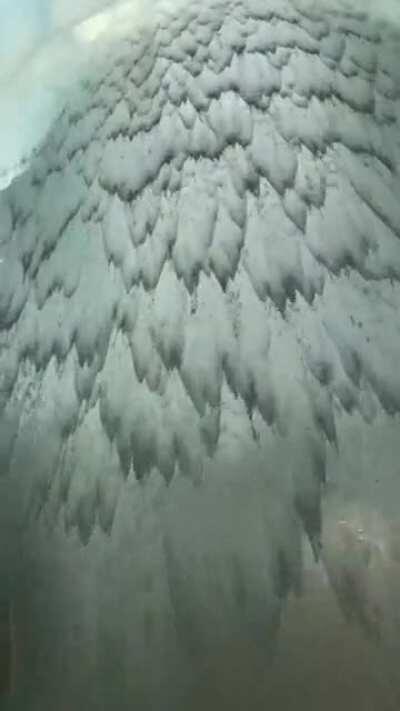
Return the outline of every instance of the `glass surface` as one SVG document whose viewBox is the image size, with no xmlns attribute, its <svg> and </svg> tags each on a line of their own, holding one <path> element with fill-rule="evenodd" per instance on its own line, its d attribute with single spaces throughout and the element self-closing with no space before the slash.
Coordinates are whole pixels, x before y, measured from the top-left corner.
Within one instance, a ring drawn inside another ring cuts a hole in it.
<svg viewBox="0 0 400 711">
<path fill-rule="evenodd" d="M 152 710 L 399 711 L 400 699 L 400 15 L 396 3 L 347 3 L 343 0 L 188 0 L 68 3 L 64 0 L 0 1 L 0 708 L 9 711 Z"/>
</svg>

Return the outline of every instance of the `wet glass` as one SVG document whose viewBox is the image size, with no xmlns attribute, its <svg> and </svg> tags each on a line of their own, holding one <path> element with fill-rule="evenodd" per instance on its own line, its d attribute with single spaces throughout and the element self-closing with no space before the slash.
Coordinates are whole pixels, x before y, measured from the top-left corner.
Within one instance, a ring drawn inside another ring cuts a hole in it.
<svg viewBox="0 0 400 711">
<path fill-rule="evenodd" d="M 135 709 L 156 711 L 239 710 L 394 711 L 400 708 L 400 372 L 400 12 L 389 0 L 379 6 L 335 0 L 243 0 L 88 2 L 72 7 L 63 0 L 16 3 L 0 0 L 0 709 L 28 711 Z"/>
</svg>

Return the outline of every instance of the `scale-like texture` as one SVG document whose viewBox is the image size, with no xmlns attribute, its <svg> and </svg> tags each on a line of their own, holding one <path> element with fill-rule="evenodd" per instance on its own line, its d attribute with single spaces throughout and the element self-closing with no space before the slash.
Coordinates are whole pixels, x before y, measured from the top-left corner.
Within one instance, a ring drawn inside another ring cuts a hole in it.
<svg viewBox="0 0 400 711">
<path fill-rule="evenodd" d="M 78 532 L 88 551 L 108 549 L 106 566 L 84 580 L 116 579 L 110 593 L 98 593 L 105 611 L 97 646 L 109 650 L 91 666 L 103 673 L 113 654 L 130 664 L 122 641 L 128 608 L 134 637 L 141 624 L 152 655 L 174 634 L 188 656 L 201 654 L 221 640 L 245 634 L 264 643 L 271 639 L 284 595 L 300 584 L 301 526 L 317 552 L 320 544 L 321 494 L 330 453 L 341 450 L 340 424 L 346 416 L 364 432 L 382 417 L 396 419 L 400 410 L 400 89 L 399 38 L 356 15 L 301 13 L 288 2 L 246 1 L 192 3 L 112 48 L 101 70 L 77 92 L 26 173 L 0 196 L 0 467 L 16 483 L 23 524 L 31 532 L 44 525 L 46 543 L 36 544 L 41 564 L 69 542 L 59 524 Z M 129 596 L 129 565 L 133 564 L 135 582 L 146 568 L 144 589 Z M 78 546 L 63 570 L 79 569 L 85 554 Z M 110 699 L 129 683 L 113 673 Z"/>
</svg>

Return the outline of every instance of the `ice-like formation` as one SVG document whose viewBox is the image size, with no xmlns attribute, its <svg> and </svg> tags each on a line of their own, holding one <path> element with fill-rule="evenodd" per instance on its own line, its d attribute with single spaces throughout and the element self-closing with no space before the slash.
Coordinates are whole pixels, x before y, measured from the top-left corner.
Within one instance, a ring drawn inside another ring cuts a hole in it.
<svg viewBox="0 0 400 711">
<path fill-rule="evenodd" d="M 394 494 L 394 463 L 382 459 L 388 446 L 398 453 L 400 320 L 400 91 L 399 36 L 384 25 L 370 23 L 362 13 L 301 10 L 287 0 L 209 0 L 157 15 L 152 26 L 115 43 L 58 119 L 30 167 L 0 197 L 0 467 L 17 501 L 21 569 L 15 575 L 20 587 L 14 594 L 36 619 L 31 645 L 19 654 L 36 659 L 24 672 L 24 691 L 54 709 L 58 689 L 69 687 L 74 708 L 126 708 L 130 697 L 147 700 L 148 684 L 164 697 L 153 709 L 178 709 L 196 670 L 228 645 L 244 639 L 268 651 L 272 646 L 285 595 L 301 586 L 301 535 L 304 528 L 316 555 L 320 550 L 322 489 L 353 466 L 370 496 L 377 472 L 360 451 L 369 442 Z"/>
</svg>

